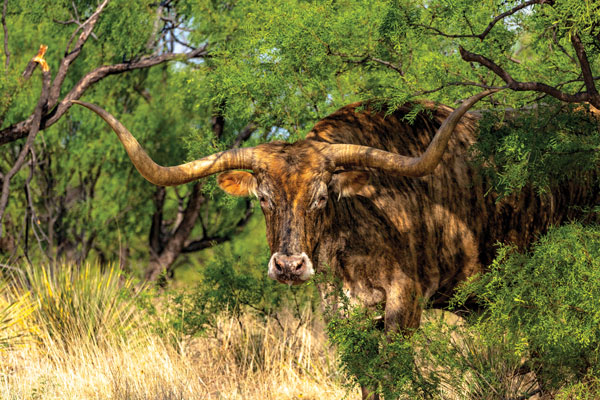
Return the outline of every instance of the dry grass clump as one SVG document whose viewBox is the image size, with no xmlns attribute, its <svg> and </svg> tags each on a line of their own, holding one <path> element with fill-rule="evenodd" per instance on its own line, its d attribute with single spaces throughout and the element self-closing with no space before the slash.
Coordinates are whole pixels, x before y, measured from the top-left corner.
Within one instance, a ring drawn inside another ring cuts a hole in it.
<svg viewBox="0 0 600 400">
<path fill-rule="evenodd" d="M 148 333 L 131 344 L 124 343 L 108 346 L 92 346 L 84 343 L 80 348 L 74 347 L 68 352 L 50 348 L 43 348 L 34 343 L 0 352 L 0 399 L 126 399 L 131 400 L 214 399 L 341 399 L 347 395 L 342 378 L 336 371 L 333 352 L 327 349 L 323 332 L 315 318 L 308 311 L 305 316 L 310 321 L 296 329 L 298 321 L 289 316 L 281 319 L 284 330 L 271 321 L 263 321 L 251 315 L 244 316 L 241 324 L 233 318 L 218 318 L 218 329 L 213 336 L 181 340 L 177 349 L 159 337 Z M 359 398 L 357 393 L 349 393 L 348 399 Z"/>
<path fill-rule="evenodd" d="M 41 273 L 38 286 L 29 278 L 27 295 L 36 306 L 35 311 L 28 310 L 19 323 L 3 329 L 14 334 L 26 332 L 30 335 L 12 346 L 0 347 L 0 399 L 125 399 L 129 400 L 232 399 L 359 399 L 358 391 L 348 393 L 342 376 L 338 373 L 333 351 L 328 348 L 321 321 L 307 308 L 299 320 L 290 314 L 279 315 L 279 322 L 247 313 L 237 317 L 222 315 L 217 317 L 214 325 L 204 336 L 196 338 L 180 337 L 173 339 L 174 334 L 161 336 L 141 321 L 136 322 L 134 329 L 127 299 L 117 302 L 109 292 L 116 277 L 97 276 L 96 282 L 78 286 L 79 274 L 70 270 L 69 279 L 59 280 Z M 106 304 L 113 307 L 115 316 L 122 320 L 123 326 L 103 311 Z M 12 290 L 0 292 L 0 297 L 5 303 L 15 296 Z M 83 303 L 84 296 L 91 296 L 94 305 L 91 309 Z M 86 282 L 96 272 L 82 268 Z M 50 323 L 66 332 L 67 336 L 58 336 Z M 115 323 L 110 329 L 104 329 L 102 324 Z M 88 312 L 80 318 L 75 318 L 80 312 Z M 72 326 L 84 322 L 84 327 Z M 97 340 L 97 331 L 103 340 Z"/>
</svg>

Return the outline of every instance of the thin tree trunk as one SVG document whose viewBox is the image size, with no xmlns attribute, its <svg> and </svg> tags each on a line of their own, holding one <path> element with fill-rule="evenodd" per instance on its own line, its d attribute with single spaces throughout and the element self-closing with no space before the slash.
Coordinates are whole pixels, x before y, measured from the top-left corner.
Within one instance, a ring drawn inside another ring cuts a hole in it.
<svg viewBox="0 0 600 400">
<path fill-rule="evenodd" d="M 181 222 L 174 233 L 169 239 L 160 253 L 154 253 L 151 258 L 149 265 L 145 273 L 145 279 L 153 281 L 158 279 L 162 272 L 167 270 L 174 262 L 181 252 L 194 226 L 199 215 L 201 205 L 204 203 L 205 199 L 202 194 L 200 189 L 201 183 L 196 183 L 193 187 L 190 197 Z M 155 227 L 155 229 L 160 229 L 160 227 Z"/>
</svg>

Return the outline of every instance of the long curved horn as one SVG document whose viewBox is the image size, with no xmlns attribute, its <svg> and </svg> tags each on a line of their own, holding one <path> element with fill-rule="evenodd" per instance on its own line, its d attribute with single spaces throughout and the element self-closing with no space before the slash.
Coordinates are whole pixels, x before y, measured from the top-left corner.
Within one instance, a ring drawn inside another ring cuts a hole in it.
<svg viewBox="0 0 600 400">
<path fill-rule="evenodd" d="M 439 128 L 427 149 L 421 156 L 417 157 L 404 156 L 366 146 L 346 144 L 331 144 L 325 150 L 334 161 L 336 166 L 347 167 L 364 167 L 373 168 L 403 176 L 423 176 L 432 172 L 438 164 L 445 150 L 450 137 L 456 126 L 464 114 L 477 102 L 487 96 L 501 89 L 491 89 L 478 94 L 467 99 L 449 115 Z"/>
<path fill-rule="evenodd" d="M 98 106 L 81 101 L 71 100 L 72 102 L 83 106 L 93 111 L 106 121 L 115 132 L 125 148 L 132 162 L 141 175 L 153 184 L 160 186 L 171 186 L 183 184 L 200 178 L 220 172 L 233 169 L 252 169 L 253 148 L 232 149 L 217 153 L 188 163 L 170 167 L 164 167 L 157 164 L 150 158 L 138 142 L 127 129 L 112 115 Z"/>
</svg>

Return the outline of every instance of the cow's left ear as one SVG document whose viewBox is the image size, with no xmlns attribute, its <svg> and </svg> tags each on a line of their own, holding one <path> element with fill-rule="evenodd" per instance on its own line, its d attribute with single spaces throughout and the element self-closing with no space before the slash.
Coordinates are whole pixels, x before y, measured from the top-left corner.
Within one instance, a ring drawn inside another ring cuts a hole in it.
<svg viewBox="0 0 600 400">
<path fill-rule="evenodd" d="M 358 194 L 369 181 L 370 177 L 370 173 L 363 171 L 346 171 L 335 173 L 333 176 L 330 184 L 333 191 L 335 193 L 340 197 L 345 197 Z"/>
<path fill-rule="evenodd" d="M 253 174 L 243 171 L 238 171 L 234 170 L 224 172 L 218 175 L 217 180 L 218 185 L 226 192 L 235 196 L 243 196 L 256 195 L 257 181 Z"/>
</svg>

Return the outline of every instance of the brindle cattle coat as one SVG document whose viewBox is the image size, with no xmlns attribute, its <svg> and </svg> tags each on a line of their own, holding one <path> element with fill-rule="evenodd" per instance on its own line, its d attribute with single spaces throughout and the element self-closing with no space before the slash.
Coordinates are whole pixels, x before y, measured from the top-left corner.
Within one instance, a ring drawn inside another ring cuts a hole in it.
<svg viewBox="0 0 600 400">
<path fill-rule="evenodd" d="M 477 120 L 474 114 L 463 114 L 479 100 L 495 91 L 483 92 L 468 99 L 456 110 L 426 103 L 429 112 L 421 112 L 412 125 L 403 120 L 411 106 L 401 108 L 390 115 L 367 110 L 357 110 L 361 104 L 349 105 L 318 122 L 305 139 L 292 143 L 276 142 L 218 153 L 180 166 L 162 167 L 152 161 L 127 129 L 113 117 L 97 106 L 80 102 L 101 116 L 117 134 L 136 167 L 145 178 L 158 185 L 177 185 L 219 172 L 218 183 L 226 191 L 234 195 L 257 195 L 266 220 L 267 236 L 272 255 L 267 269 L 270 277 L 289 284 L 303 283 L 318 271 L 331 270 L 340 278 L 347 294 L 368 306 L 384 304 L 386 329 L 407 329 L 419 326 L 423 300 L 444 304 L 459 282 L 480 271 L 492 261 L 496 242 L 511 242 L 523 248 L 551 225 L 560 223 L 575 216 L 575 205 L 596 205 L 598 198 L 596 185 L 565 185 L 545 196 L 536 195 L 530 188 L 497 202 L 495 194 L 485 195 L 489 189 L 468 161 L 468 150 L 475 140 Z M 363 387 L 363 398 L 369 398 L 369 391 Z M 449 137 L 447 151 L 442 152 Z M 252 174 L 239 169 L 252 169 Z M 355 166 L 371 166 L 361 170 Z"/>
<path fill-rule="evenodd" d="M 493 260 L 495 242 L 510 242 L 523 247 L 551 225 L 573 217 L 571 205 L 593 203 L 597 195 L 576 187 L 566 187 L 551 195 L 540 196 L 527 189 L 498 203 L 495 194 L 485 195 L 488 188 L 468 161 L 468 149 L 474 143 L 477 120 L 473 114 L 466 114 L 455 129 L 442 160 L 433 173 L 423 177 L 399 177 L 369 169 L 367 180 L 357 173 L 346 196 L 332 183 L 333 167 L 319 150 L 321 143 L 346 143 L 363 145 L 416 157 L 424 152 L 440 124 L 452 111 L 449 107 L 428 105 L 432 114 L 420 113 L 412 125 L 403 120 L 410 108 L 404 107 L 389 115 L 367 111 L 357 111 L 358 103 L 345 107 L 317 123 L 305 140 L 294 143 L 269 143 L 259 153 L 260 167 L 255 169 L 257 191 L 265 215 L 269 245 L 274 254 L 306 254 L 317 273 L 328 266 L 341 279 L 346 293 L 367 305 L 385 304 L 385 328 L 411 328 L 419 325 L 423 300 L 444 304 L 459 282 L 480 271 Z M 322 213 L 310 210 L 322 181 L 330 187 Z M 229 192 L 225 178 L 220 177 L 221 186 Z"/>
<path fill-rule="evenodd" d="M 267 237 L 272 253 L 268 268 L 269 276 L 282 282 L 293 284 L 305 282 L 316 272 L 331 269 L 342 281 L 347 294 L 367 305 L 384 304 L 386 329 L 404 329 L 419 326 L 423 300 L 445 303 L 459 282 L 480 271 L 493 260 L 495 242 L 501 241 L 525 246 L 552 224 L 559 224 L 575 215 L 574 206 L 597 204 L 599 190 L 583 186 L 565 185 L 545 196 L 538 196 L 529 189 L 498 202 L 494 194 L 484 195 L 489 189 L 468 161 L 468 149 L 474 142 L 478 122 L 474 114 L 463 114 L 478 100 L 495 92 L 491 90 L 471 97 L 455 110 L 426 103 L 429 112 L 421 112 L 412 125 L 403 120 L 411 106 L 404 107 L 387 116 L 383 113 L 358 109 L 359 104 L 349 105 L 318 122 L 305 139 L 294 143 L 272 142 L 251 148 L 228 150 L 180 166 L 162 167 L 152 161 L 127 129 L 113 117 L 97 106 L 81 103 L 100 115 L 115 131 L 136 167 L 145 178 L 158 185 L 177 185 L 219 172 L 218 182 L 223 189 L 234 195 L 257 195 L 266 220 Z M 252 174 L 239 169 L 252 169 Z M 370 166 L 360 170 L 356 166 Z"/>
</svg>

